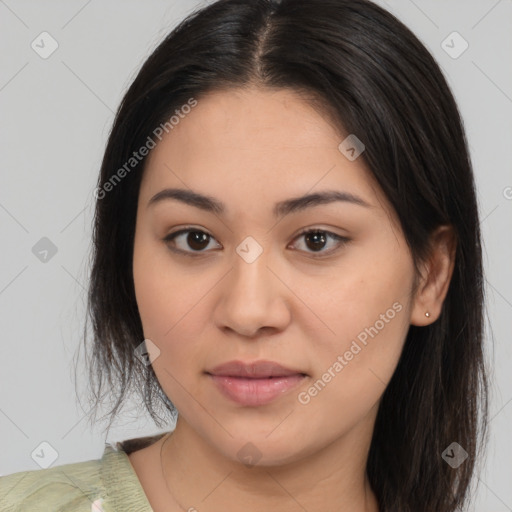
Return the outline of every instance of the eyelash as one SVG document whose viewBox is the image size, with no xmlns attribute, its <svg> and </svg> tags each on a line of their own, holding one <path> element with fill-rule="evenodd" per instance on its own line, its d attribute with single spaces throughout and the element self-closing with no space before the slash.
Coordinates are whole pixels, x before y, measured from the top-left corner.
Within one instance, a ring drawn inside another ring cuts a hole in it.
<svg viewBox="0 0 512 512">
<path fill-rule="evenodd" d="M 327 257 L 339 250 L 348 243 L 350 239 L 320 228 L 305 228 L 296 236 L 294 240 L 302 236 L 313 233 L 322 233 L 335 240 L 338 242 L 336 247 L 327 251 L 316 252 L 309 252 L 313 258 L 320 258 Z M 208 233 L 200 229 L 194 228 L 185 228 L 169 234 L 162 240 L 168 244 L 174 240 L 178 236 L 182 234 L 193 232 L 203 233 L 212 239 L 214 239 L 214 237 Z M 169 246 L 169 249 L 177 253 L 192 257 L 199 257 L 208 251 L 186 251 Z"/>
</svg>

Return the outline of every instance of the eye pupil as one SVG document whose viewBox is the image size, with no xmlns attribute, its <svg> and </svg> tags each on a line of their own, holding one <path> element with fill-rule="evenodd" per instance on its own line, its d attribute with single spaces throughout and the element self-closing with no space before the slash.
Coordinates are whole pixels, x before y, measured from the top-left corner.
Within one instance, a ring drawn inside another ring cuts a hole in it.
<svg viewBox="0 0 512 512">
<path fill-rule="evenodd" d="M 208 245 L 208 241 L 209 235 L 203 232 L 199 231 L 190 231 L 187 237 L 187 242 L 189 246 L 193 249 L 198 250 L 204 249 Z M 206 245 L 202 245 L 205 241 Z M 199 246 L 196 245 L 199 244 Z"/>
<path fill-rule="evenodd" d="M 326 238 L 322 231 L 319 231 L 315 232 L 307 233 L 305 237 L 307 241 L 312 240 L 314 245 L 311 249 L 322 249 L 326 242 Z M 321 246 L 317 245 L 320 244 Z M 309 243 L 308 246 L 309 248 Z"/>
</svg>

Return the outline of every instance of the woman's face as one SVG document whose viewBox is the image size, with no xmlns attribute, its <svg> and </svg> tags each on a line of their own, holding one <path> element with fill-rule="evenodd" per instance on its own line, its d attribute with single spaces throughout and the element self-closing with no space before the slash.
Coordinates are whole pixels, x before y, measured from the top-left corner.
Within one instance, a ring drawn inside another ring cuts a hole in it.
<svg viewBox="0 0 512 512">
<path fill-rule="evenodd" d="M 140 189 L 136 226 L 133 268 L 136 297 L 145 335 L 160 384 L 186 424 L 223 455 L 233 460 L 249 455 L 267 464 L 282 464 L 316 452 L 352 432 L 371 431 L 379 400 L 395 370 L 410 323 L 413 306 L 412 290 L 414 273 L 411 255 L 392 209 L 357 153 L 337 148 L 348 134 L 340 135 L 330 123 L 296 94 L 288 90 L 235 90 L 212 93 L 180 113 L 179 120 L 150 153 Z M 209 374 L 217 365 L 235 360 L 246 362 L 270 360 L 305 376 L 256 380 L 230 379 L 214 378 Z M 149 200 L 164 189 L 177 189 L 206 196 L 223 208 L 208 209 L 205 202 L 188 203 L 177 199 Z M 343 200 L 291 202 L 306 195 L 338 192 Z M 221 381 L 237 396 L 230 397 L 216 384 Z M 272 398 L 268 388 L 275 385 L 285 390 Z M 186 229 L 192 230 L 165 241 L 165 236 Z M 300 234 L 305 228 L 320 231 L 309 235 Z M 287 203 L 275 214 L 276 205 Z"/>
</svg>

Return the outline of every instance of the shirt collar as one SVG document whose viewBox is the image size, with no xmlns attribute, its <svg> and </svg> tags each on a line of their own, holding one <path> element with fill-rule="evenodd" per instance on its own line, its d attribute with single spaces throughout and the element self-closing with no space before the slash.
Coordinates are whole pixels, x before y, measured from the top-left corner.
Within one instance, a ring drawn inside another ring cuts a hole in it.
<svg viewBox="0 0 512 512">
<path fill-rule="evenodd" d="M 154 512 L 150 504 L 142 486 L 126 452 L 121 449 L 121 443 L 110 444 L 106 443 L 103 455 L 101 461 L 101 477 L 105 491 L 105 495 L 103 501 L 104 512 Z"/>
</svg>

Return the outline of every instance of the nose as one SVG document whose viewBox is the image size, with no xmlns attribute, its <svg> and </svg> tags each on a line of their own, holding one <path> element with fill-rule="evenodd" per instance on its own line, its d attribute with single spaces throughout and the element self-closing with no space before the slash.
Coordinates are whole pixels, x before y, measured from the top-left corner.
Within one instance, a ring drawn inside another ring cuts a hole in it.
<svg viewBox="0 0 512 512">
<path fill-rule="evenodd" d="M 285 276 L 280 276 L 279 271 L 273 268 L 265 251 L 251 263 L 236 254 L 233 260 L 233 268 L 223 280 L 218 292 L 219 296 L 215 310 L 214 319 L 219 329 L 233 331 L 245 337 L 253 338 L 263 333 L 278 332 L 284 330 L 290 321 L 291 315 L 290 308 L 292 291 L 285 285 Z"/>
</svg>

